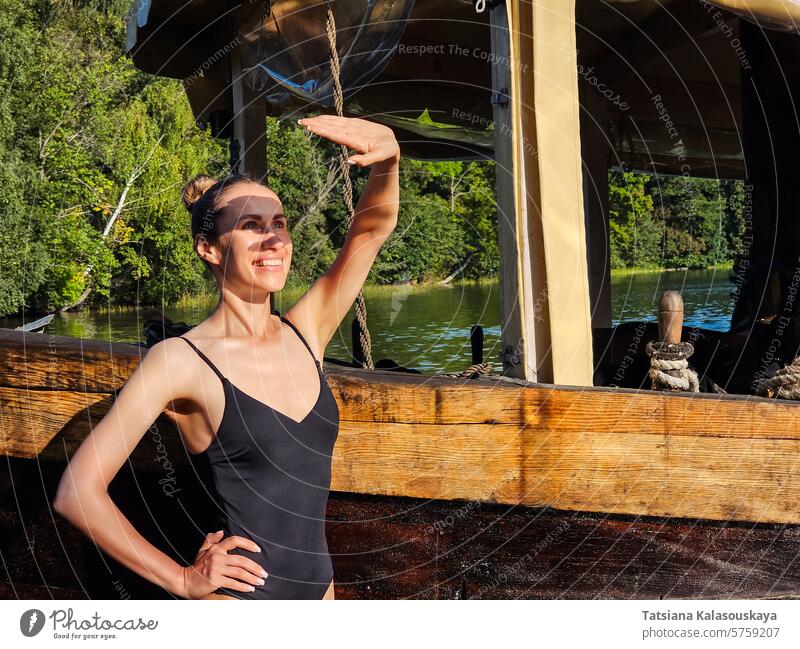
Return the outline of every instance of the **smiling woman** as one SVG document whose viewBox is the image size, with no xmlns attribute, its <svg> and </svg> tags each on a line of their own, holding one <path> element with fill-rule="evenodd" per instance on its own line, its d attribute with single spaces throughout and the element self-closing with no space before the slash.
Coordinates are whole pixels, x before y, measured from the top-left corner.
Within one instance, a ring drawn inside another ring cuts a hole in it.
<svg viewBox="0 0 800 649">
<path fill-rule="evenodd" d="M 182 193 L 182 200 L 192 216 L 192 234 L 200 246 L 219 244 L 221 229 L 226 227 L 231 231 L 249 231 L 261 235 L 273 230 L 280 233 L 277 238 L 283 242 L 284 253 L 269 255 L 261 251 L 251 264 L 263 272 L 287 272 L 291 261 L 291 240 L 288 234 L 287 220 L 280 200 L 275 192 L 246 175 L 238 174 L 220 180 L 204 175 L 199 175 L 187 183 Z M 213 274 L 214 264 L 208 261 L 198 246 L 198 253 Z M 222 217 L 223 204 L 227 206 L 228 218 Z"/>
<path fill-rule="evenodd" d="M 308 130 L 355 151 L 351 162 L 372 168 L 341 251 L 332 265 L 283 316 L 271 312 L 270 295 L 284 287 L 292 261 L 292 241 L 281 200 L 273 190 L 241 174 L 219 180 L 203 175 L 188 181 L 181 198 L 190 212 L 195 251 L 215 277 L 221 297 L 215 311 L 186 335 L 167 339 L 154 345 L 120 392 L 111 408 L 75 453 L 59 485 L 53 508 L 78 526 L 106 552 L 132 570 L 177 595 L 186 598 L 273 599 L 333 599 L 333 571 L 325 536 L 325 512 L 331 478 L 331 458 L 339 427 L 339 409 L 318 359 L 356 298 L 381 247 L 396 226 L 399 204 L 399 148 L 391 129 L 364 120 L 323 116 L 300 120 Z M 182 566 L 153 546 L 137 532 L 108 496 L 108 485 L 155 418 L 161 411 L 175 423 L 190 454 L 207 454 L 225 517 L 224 529 L 206 535 L 192 565 Z"/>
</svg>

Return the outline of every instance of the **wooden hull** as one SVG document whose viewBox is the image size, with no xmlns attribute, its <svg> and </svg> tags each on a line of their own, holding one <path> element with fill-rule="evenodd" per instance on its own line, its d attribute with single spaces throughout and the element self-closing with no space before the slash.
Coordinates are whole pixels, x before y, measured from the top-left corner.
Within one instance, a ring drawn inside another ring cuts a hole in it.
<svg viewBox="0 0 800 649">
<path fill-rule="evenodd" d="M 327 537 L 334 564 L 337 599 L 393 598 L 751 598 L 800 596 L 800 528 L 795 526 L 734 523 L 596 514 L 465 501 L 442 501 L 332 492 L 328 507 Z M 76 529 L 52 513 L 47 504 L 64 467 L 59 463 L 12 459 L 0 469 L 0 551 L 4 565 L 0 577 L 0 598 L 162 598 L 170 596 L 101 553 Z M 157 473 L 136 473 L 124 468 L 115 483 L 113 497 L 146 537 L 177 560 L 189 562 L 200 542 L 200 532 L 213 529 L 213 509 L 192 472 L 183 467 L 176 474 L 180 492 L 166 498 Z"/>
<path fill-rule="evenodd" d="M 537 597 L 782 597 L 800 595 L 800 516 L 797 405 L 750 398 L 693 397 L 621 390 L 557 388 L 504 380 L 463 381 L 326 367 L 342 415 L 328 513 L 328 536 L 340 597 L 430 598 Z M 66 460 L 106 409 L 146 348 L 0 330 L 0 407 L 4 461 L 0 473 L 1 552 L 6 576 L 0 597 L 162 597 L 167 595 L 103 556 L 79 532 L 53 514 L 48 506 Z M 216 521 L 202 458 L 189 458 L 170 422 L 160 417 L 134 452 L 132 464 L 112 484 L 112 495 L 145 536 L 178 559 L 193 557 L 200 538 Z"/>
</svg>

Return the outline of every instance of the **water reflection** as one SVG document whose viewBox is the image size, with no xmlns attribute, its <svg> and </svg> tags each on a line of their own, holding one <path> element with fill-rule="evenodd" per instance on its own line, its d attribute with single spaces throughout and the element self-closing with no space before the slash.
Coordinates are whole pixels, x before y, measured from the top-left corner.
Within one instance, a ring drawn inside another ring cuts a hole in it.
<svg viewBox="0 0 800 649">
<path fill-rule="evenodd" d="M 612 278 L 612 310 L 614 322 L 637 320 L 655 320 L 660 298 L 665 290 L 677 290 L 683 295 L 685 309 L 685 326 L 694 326 L 723 331 L 728 331 L 733 308 L 732 291 L 734 287 L 730 279 L 731 269 L 702 271 L 673 271 L 667 272 L 634 274 Z"/>
</svg>

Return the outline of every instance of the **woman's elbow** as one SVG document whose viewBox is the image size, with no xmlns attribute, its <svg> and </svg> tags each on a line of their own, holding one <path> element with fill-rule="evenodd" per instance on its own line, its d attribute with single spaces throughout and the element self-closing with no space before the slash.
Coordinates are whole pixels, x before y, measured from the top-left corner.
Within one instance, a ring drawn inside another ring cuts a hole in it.
<svg viewBox="0 0 800 649">
<path fill-rule="evenodd" d="M 52 504 L 53 510 L 73 524 L 77 524 L 78 515 L 81 510 L 86 508 L 87 502 L 87 490 L 76 485 L 75 476 L 70 472 L 69 465 L 60 479 Z"/>
<path fill-rule="evenodd" d="M 68 479 L 66 470 L 58 485 L 52 504 L 53 510 L 65 518 L 69 518 L 70 513 L 74 508 L 75 495 L 72 481 Z"/>
</svg>

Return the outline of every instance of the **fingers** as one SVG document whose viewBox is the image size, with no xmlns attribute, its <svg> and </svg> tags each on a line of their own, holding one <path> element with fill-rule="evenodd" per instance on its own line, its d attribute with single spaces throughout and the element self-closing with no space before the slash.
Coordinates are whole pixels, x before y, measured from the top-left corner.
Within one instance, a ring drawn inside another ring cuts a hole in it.
<svg viewBox="0 0 800 649">
<path fill-rule="evenodd" d="M 259 586 L 265 584 L 265 579 L 253 574 L 245 569 L 229 565 L 222 572 L 222 576 L 235 579 L 238 581 L 255 586 Z"/>
<path fill-rule="evenodd" d="M 205 537 L 203 542 L 198 552 L 202 552 L 209 549 L 212 545 L 217 543 L 223 538 L 224 532 L 223 530 L 218 530 L 220 531 L 208 533 Z"/>
<path fill-rule="evenodd" d="M 399 147 L 396 143 L 387 143 L 379 145 L 364 153 L 351 155 L 348 159 L 348 163 L 357 165 L 360 167 L 366 167 L 376 163 L 392 160 L 399 164 L 400 154 Z"/>
<path fill-rule="evenodd" d="M 332 125 L 337 125 L 342 127 L 346 127 L 350 125 L 355 121 L 363 121 L 350 118 L 340 117 L 336 115 L 318 115 L 318 116 L 302 118 L 297 121 L 301 126 L 306 127 L 310 125 L 317 125 L 321 124 Z"/>
<path fill-rule="evenodd" d="M 230 565 L 234 565 L 250 572 L 254 575 L 261 578 L 267 578 L 268 574 L 263 568 L 263 567 L 254 561 L 246 557 L 238 555 L 228 555 Z"/>
<path fill-rule="evenodd" d="M 252 592 L 255 590 L 255 586 L 251 585 L 238 581 L 234 579 L 224 577 L 219 580 L 218 587 L 222 587 L 227 588 L 231 590 L 242 592 Z"/>
<path fill-rule="evenodd" d="M 253 543 L 242 537 L 229 537 L 234 543 L 227 543 L 229 539 L 213 545 L 211 550 L 198 560 L 199 571 L 196 566 L 193 575 L 195 582 L 195 586 L 192 590 L 203 595 L 221 586 L 229 587 L 235 590 L 252 592 L 257 587 L 263 585 L 268 577 L 267 573 L 260 565 L 248 558 L 234 554 L 228 554 L 222 544 L 238 547 Z M 196 586 L 202 582 L 202 587 Z"/>
<path fill-rule="evenodd" d="M 349 163 L 363 167 L 394 158 L 399 159 L 400 152 L 393 131 L 387 127 L 364 120 L 327 115 L 321 115 L 315 117 L 299 119 L 298 123 L 312 133 L 336 143 L 343 145 L 355 153 L 348 158 Z"/>
<path fill-rule="evenodd" d="M 323 137 L 335 143 L 344 145 L 351 149 L 359 150 L 363 149 L 363 144 L 358 134 L 348 127 L 337 124 L 333 124 L 322 122 L 316 122 L 306 126 L 308 131 L 318 136 Z"/>
<path fill-rule="evenodd" d="M 255 552 L 261 552 L 261 548 L 255 543 L 249 539 L 239 536 L 234 535 L 226 538 L 217 544 L 219 547 L 227 552 L 234 548 L 240 548 Z"/>
<path fill-rule="evenodd" d="M 376 150 L 369 153 L 357 155 L 351 155 L 348 159 L 349 163 L 358 165 L 360 167 L 365 167 L 378 162 L 381 162 L 387 158 L 387 156 L 384 152 Z"/>
<path fill-rule="evenodd" d="M 355 130 L 352 118 L 347 118 L 330 115 L 322 115 L 313 117 L 300 119 L 298 122 L 302 127 L 316 132 L 321 129 L 334 129 L 340 131 L 346 131 L 351 132 Z"/>
</svg>

